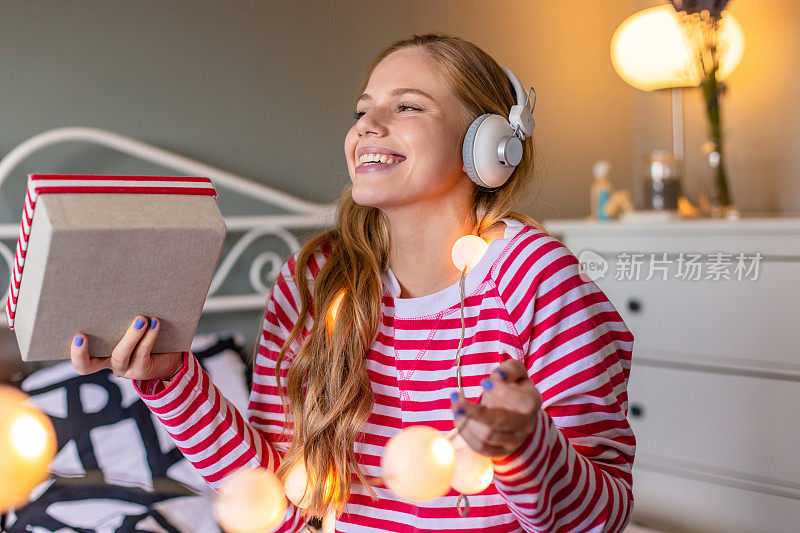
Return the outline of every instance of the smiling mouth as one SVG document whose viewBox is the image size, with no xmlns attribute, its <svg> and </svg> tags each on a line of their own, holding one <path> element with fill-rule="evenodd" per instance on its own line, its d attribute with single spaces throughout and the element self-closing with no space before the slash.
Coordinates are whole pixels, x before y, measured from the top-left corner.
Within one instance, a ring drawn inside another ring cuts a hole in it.
<svg viewBox="0 0 800 533">
<path fill-rule="evenodd" d="M 361 167 L 384 166 L 392 166 L 400 163 L 404 160 L 391 160 L 391 159 L 385 162 L 369 162 L 361 163 L 356 166 Z"/>
<path fill-rule="evenodd" d="M 392 165 L 403 161 L 407 158 L 399 154 L 391 154 L 376 152 L 375 153 L 365 154 L 362 155 L 357 158 L 358 166 Z"/>
<path fill-rule="evenodd" d="M 405 161 L 405 157 L 401 159 L 396 159 L 392 161 L 387 160 L 386 162 L 366 162 L 358 164 L 355 169 L 355 173 L 369 173 L 378 172 L 391 169 Z"/>
<path fill-rule="evenodd" d="M 396 153 L 388 153 L 377 151 L 370 153 L 364 153 L 356 158 L 356 167 L 355 171 L 358 173 L 370 173 L 390 169 L 406 160 L 406 157 Z"/>
</svg>

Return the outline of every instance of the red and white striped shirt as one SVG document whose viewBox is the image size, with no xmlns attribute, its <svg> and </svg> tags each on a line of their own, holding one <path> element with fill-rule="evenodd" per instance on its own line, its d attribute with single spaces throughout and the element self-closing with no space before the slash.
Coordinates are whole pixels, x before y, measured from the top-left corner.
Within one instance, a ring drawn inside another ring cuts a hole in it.
<svg viewBox="0 0 800 533">
<path fill-rule="evenodd" d="M 429 503 L 409 503 L 396 496 L 382 484 L 374 487 L 379 498 L 373 501 L 365 487 L 354 481 L 345 513 L 336 520 L 336 531 L 623 531 L 633 506 L 631 489 L 635 439 L 627 420 L 627 383 L 634 338 L 611 303 L 595 283 L 580 278 L 577 258 L 560 242 L 540 230 L 507 218 L 504 238 L 492 241 L 482 260 L 465 276 L 465 335 L 461 354 L 463 387 L 467 398 L 477 403 L 483 391 L 480 382 L 508 357 L 524 363 L 543 400 L 535 431 L 512 456 L 493 460 L 495 473 L 491 486 L 471 497 L 468 517 L 458 517 L 455 491 Z M 215 489 L 225 477 L 244 465 L 276 468 L 291 437 L 281 435 L 285 423 L 274 371 L 277 356 L 299 314 L 299 292 L 293 279 L 297 253 L 286 262 L 269 297 L 246 420 L 223 398 L 189 351 L 184 354 L 185 366 L 167 389 L 156 380 L 136 383 L 142 398 L 167 428 L 181 450 Z M 424 424 L 446 433 L 453 428 L 450 393 L 457 389 L 455 355 L 461 332 L 459 284 L 419 298 L 397 298 L 401 289 L 390 269 L 383 274 L 382 320 L 377 337 L 364 359 L 374 393 L 374 408 L 354 447 L 361 469 L 368 477 L 381 478 L 380 459 L 387 441 L 406 426 Z M 305 274 L 312 283 L 330 251 L 320 249 L 311 259 Z M 290 504 L 281 531 L 297 531 L 302 526 L 298 510 Z M 311 316 L 304 325 L 307 333 L 313 324 Z"/>
</svg>

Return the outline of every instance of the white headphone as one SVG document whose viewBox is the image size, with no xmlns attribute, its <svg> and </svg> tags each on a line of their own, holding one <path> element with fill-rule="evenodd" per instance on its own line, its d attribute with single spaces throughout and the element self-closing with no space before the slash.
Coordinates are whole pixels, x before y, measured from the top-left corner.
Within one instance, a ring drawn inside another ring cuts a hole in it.
<svg viewBox="0 0 800 533">
<path fill-rule="evenodd" d="M 465 170 L 472 181 L 482 188 L 496 188 L 501 186 L 507 181 L 523 157 L 523 141 L 534 132 L 535 123 L 532 115 L 536 97 L 533 87 L 529 88 L 533 95 L 533 102 L 514 73 L 506 67 L 502 67 L 515 89 L 517 104 L 512 106 L 507 119 L 501 115 L 486 113 L 474 120 L 466 132 L 462 148 L 462 156 Z"/>
</svg>

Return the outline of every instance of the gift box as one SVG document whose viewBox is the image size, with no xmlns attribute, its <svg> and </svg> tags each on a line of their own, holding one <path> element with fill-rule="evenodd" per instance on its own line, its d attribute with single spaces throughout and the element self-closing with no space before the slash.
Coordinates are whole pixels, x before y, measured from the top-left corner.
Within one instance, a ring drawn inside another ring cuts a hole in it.
<svg viewBox="0 0 800 533">
<path fill-rule="evenodd" d="M 216 191 L 210 179 L 200 177 L 49 175 L 30 174 L 6 310 L 8 326 L 14 331 L 23 361 L 69 359 L 70 344 L 79 331 L 88 337 L 90 354 L 97 357 L 109 356 L 137 315 L 160 318 L 161 328 L 151 352 L 159 353 L 189 350 L 221 252 L 227 229 L 216 202 Z"/>
</svg>

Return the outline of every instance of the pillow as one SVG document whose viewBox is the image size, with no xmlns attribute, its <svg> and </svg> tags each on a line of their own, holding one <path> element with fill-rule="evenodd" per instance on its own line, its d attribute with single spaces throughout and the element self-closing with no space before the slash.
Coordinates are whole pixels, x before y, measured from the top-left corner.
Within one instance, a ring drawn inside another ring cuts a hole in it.
<svg viewBox="0 0 800 533">
<path fill-rule="evenodd" d="M 213 491 L 175 445 L 173 440 L 138 396 L 130 380 L 116 377 L 109 369 L 83 376 L 77 374 L 69 361 L 34 372 L 22 382 L 22 389 L 31 396 L 32 403 L 49 415 L 54 425 L 58 443 L 56 456 L 50 464 L 51 478 L 37 487 L 29 504 L 9 514 L 8 531 L 31 531 L 30 526 L 37 526 L 41 532 L 70 528 L 77 530 L 198 531 L 218 531 L 209 503 Z M 195 336 L 190 349 L 221 391 L 243 414 L 247 405 L 248 393 L 243 337 L 238 331 Z"/>
</svg>

